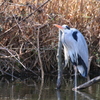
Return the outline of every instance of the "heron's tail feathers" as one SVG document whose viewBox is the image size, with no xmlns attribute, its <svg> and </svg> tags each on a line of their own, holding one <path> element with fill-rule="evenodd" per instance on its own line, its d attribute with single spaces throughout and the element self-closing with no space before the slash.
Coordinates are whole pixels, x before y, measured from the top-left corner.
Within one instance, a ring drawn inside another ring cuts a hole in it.
<svg viewBox="0 0 100 100">
<path fill-rule="evenodd" d="M 86 67 L 85 69 L 82 65 L 78 65 L 77 68 L 80 73 L 83 77 L 87 77 L 88 72 Z"/>
</svg>

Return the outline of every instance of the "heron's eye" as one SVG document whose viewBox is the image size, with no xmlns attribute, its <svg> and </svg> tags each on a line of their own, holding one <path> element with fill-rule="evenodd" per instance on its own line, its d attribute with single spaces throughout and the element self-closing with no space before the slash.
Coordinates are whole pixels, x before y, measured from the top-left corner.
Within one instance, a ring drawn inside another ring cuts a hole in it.
<svg viewBox="0 0 100 100">
<path fill-rule="evenodd" d="M 70 30 L 70 27 L 66 26 L 67 27 L 65 28 Z"/>
</svg>

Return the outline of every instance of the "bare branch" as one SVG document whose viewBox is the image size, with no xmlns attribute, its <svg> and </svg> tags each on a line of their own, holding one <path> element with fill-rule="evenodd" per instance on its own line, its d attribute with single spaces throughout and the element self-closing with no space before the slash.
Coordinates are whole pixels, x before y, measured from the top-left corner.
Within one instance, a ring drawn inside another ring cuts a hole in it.
<svg viewBox="0 0 100 100">
<path fill-rule="evenodd" d="M 100 76 L 99 76 L 97 77 L 96 77 L 85 83 L 77 87 L 72 89 L 73 90 L 77 90 L 84 89 L 99 81 L 100 81 Z"/>
</svg>

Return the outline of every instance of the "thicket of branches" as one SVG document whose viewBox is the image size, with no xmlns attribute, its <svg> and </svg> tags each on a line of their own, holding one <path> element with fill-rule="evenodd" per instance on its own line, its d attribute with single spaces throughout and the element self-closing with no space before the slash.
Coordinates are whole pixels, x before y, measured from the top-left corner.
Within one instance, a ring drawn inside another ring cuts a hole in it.
<svg viewBox="0 0 100 100">
<path fill-rule="evenodd" d="M 55 24 L 61 24 L 59 25 L 66 24 L 70 26 L 70 27 L 74 27 L 81 31 L 84 35 L 88 43 L 90 56 L 93 56 L 93 60 L 91 65 L 92 67 L 91 71 L 92 70 L 100 68 L 100 1 L 92 0 L 58 0 L 60 1 L 54 0 L 46 0 L 48 1 L 42 0 L 29 0 L 2 0 L 0 3 L 0 67 L 1 75 L 8 74 L 6 75 L 11 75 L 13 71 L 15 76 L 20 77 L 18 76 L 22 75 L 24 71 L 26 75 L 40 75 L 42 69 L 46 75 L 48 73 L 54 74 L 53 73 L 57 72 L 57 64 L 56 57 L 58 38 L 58 30 L 52 25 Z M 26 66 L 27 70 L 26 72 L 25 68 Z"/>
</svg>

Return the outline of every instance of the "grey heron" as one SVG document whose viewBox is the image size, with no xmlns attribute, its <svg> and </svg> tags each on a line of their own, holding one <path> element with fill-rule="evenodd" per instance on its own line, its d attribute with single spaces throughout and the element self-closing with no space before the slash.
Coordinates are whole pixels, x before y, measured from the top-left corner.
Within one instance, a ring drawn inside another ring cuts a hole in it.
<svg viewBox="0 0 100 100">
<path fill-rule="evenodd" d="M 77 87 L 77 70 L 78 70 L 80 74 L 84 77 L 87 77 L 89 69 L 89 62 L 88 58 L 89 60 L 88 47 L 86 41 L 84 37 L 79 30 L 75 29 L 76 28 L 71 28 L 66 25 L 62 25 L 62 26 L 55 24 L 53 25 L 60 29 L 61 33 L 62 31 L 61 39 L 62 45 L 63 43 L 64 51 L 65 65 L 66 65 L 68 61 L 68 57 L 69 57 L 73 65 L 75 72 L 75 87 Z M 60 86 L 56 87 L 59 88 L 59 87 Z"/>
</svg>

